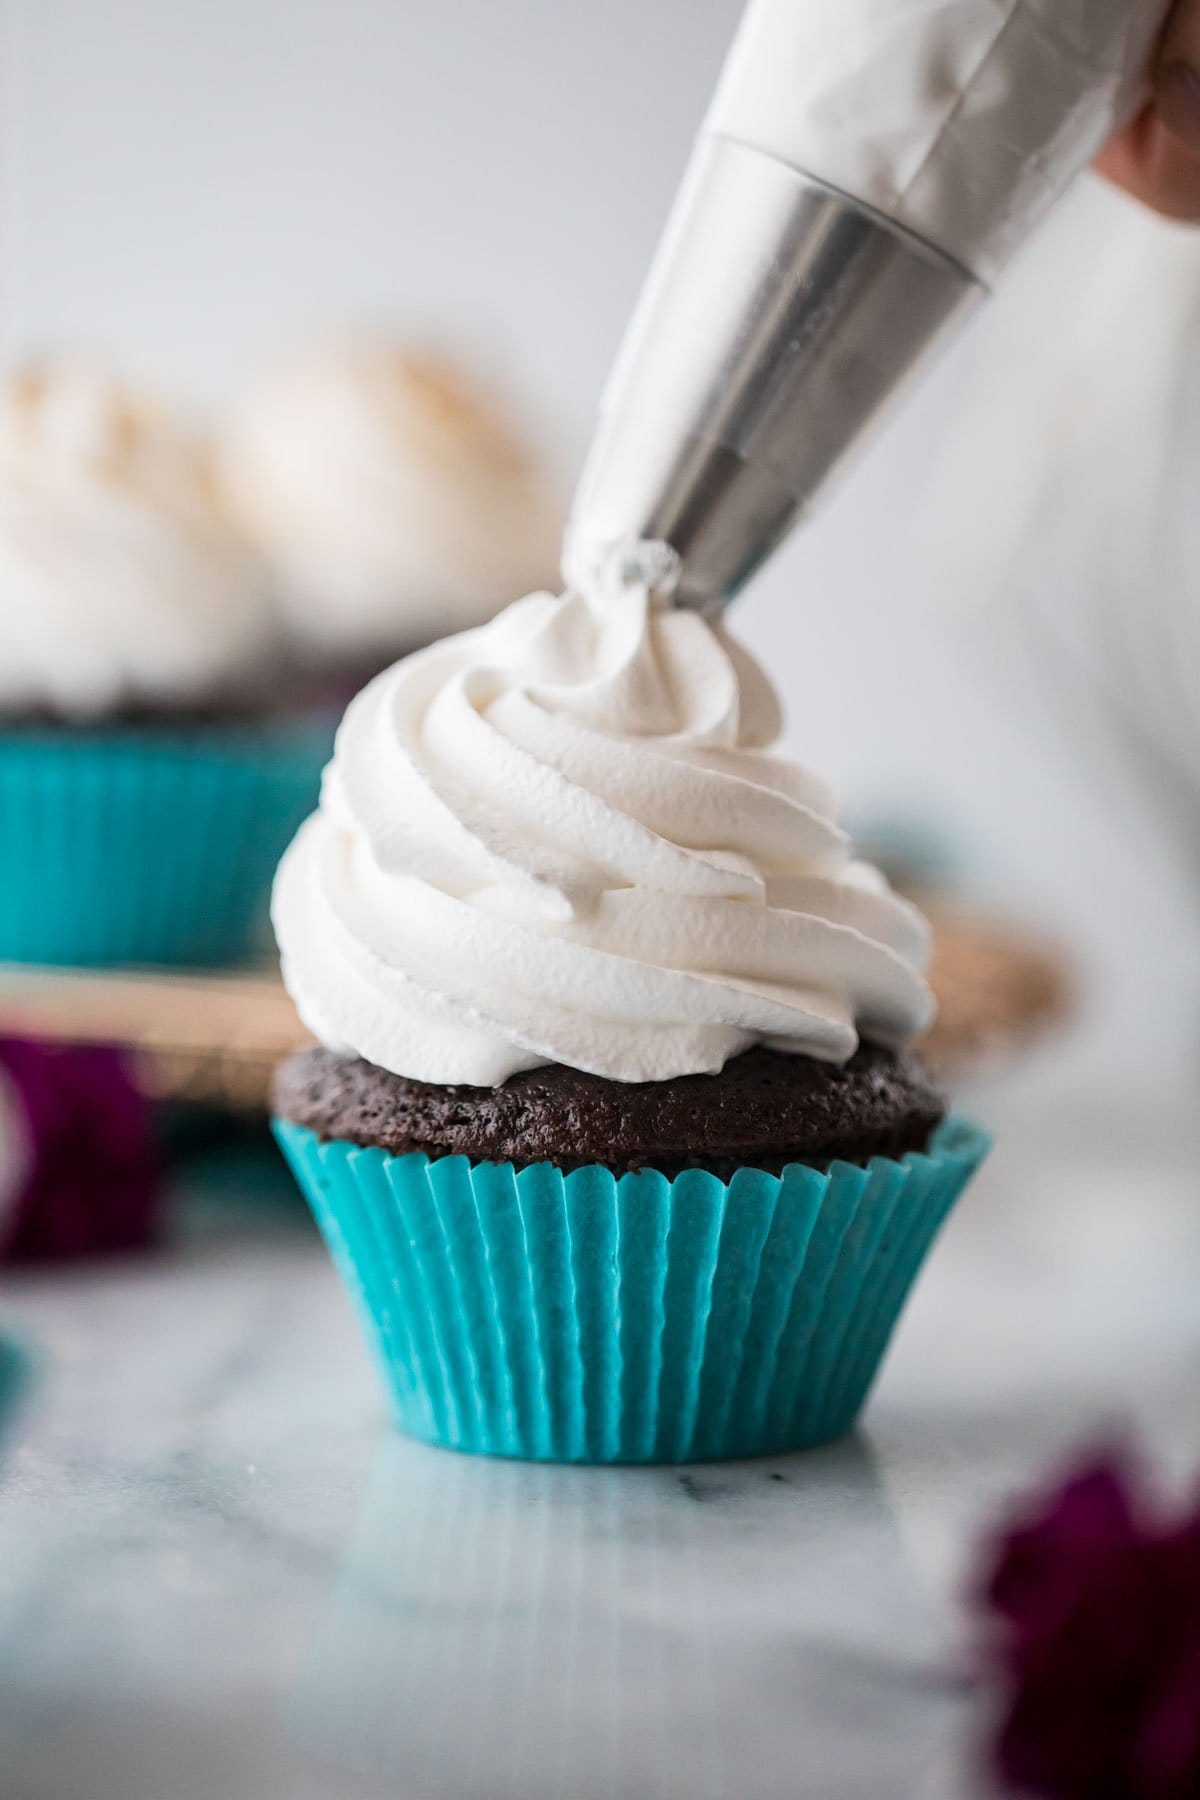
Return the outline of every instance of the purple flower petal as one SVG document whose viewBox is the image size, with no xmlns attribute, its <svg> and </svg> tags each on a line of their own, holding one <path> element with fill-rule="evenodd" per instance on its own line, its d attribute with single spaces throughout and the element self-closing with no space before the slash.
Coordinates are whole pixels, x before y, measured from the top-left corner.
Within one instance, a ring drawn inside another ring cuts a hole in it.
<svg viewBox="0 0 1200 1800">
<path fill-rule="evenodd" d="M 981 1598 L 999 1622 L 994 1656 L 1007 1690 L 1007 1709 L 995 1746 L 996 1767 L 1005 1780 L 1022 1791 L 1069 1800 L 1195 1800 L 1200 1794 L 1200 1515 L 1177 1525 L 1159 1522 L 1142 1500 L 1127 1466 L 1093 1459 L 1059 1489 L 1037 1499 L 995 1545 Z"/>
<path fill-rule="evenodd" d="M 5 1036 L 0 1039 L 0 1067 L 17 1102 L 25 1129 L 27 1156 L 15 1196 L 0 1227 L 0 1258 L 6 1261 L 62 1259 L 141 1247 L 153 1237 L 162 1174 L 150 1103 L 137 1087 L 120 1052 L 102 1047 L 65 1046 Z"/>
</svg>

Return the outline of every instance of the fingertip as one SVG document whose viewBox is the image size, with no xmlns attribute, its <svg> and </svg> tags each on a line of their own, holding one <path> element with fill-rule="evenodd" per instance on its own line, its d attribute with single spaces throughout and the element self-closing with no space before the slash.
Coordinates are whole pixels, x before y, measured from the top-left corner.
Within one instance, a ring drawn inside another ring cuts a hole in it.
<svg viewBox="0 0 1200 1800">
<path fill-rule="evenodd" d="M 1106 148 L 1097 161 L 1098 171 L 1132 197 L 1163 215 L 1181 222 L 1200 222 L 1200 159 L 1178 134 L 1169 129 L 1157 109 L 1157 104 L 1147 107 Z"/>
<path fill-rule="evenodd" d="M 1200 158 L 1200 71 L 1187 62 L 1175 61 L 1160 68 L 1155 77 L 1155 104 L 1158 115 L 1167 132 L 1193 156 Z"/>
</svg>

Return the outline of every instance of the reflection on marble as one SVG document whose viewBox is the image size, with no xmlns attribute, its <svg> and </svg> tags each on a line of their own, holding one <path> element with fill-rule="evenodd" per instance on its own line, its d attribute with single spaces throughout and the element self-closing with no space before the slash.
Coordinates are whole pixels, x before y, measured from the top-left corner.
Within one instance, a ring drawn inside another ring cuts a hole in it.
<svg viewBox="0 0 1200 1800">
<path fill-rule="evenodd" d="M 353 1549 L 289 1711 L 296 1737 L 337 1763 L 398 1782 L 401 1791 L 503 1800 L 658 1800 L 683 1793 L 695 1800 L 795 1800 L 797 1771 L 774 1753 L 782 1708 L 805 1708 L 804 1756 L 839 1775 L 848 1792 L 912 1792 L 938 1738 L 948 1692 L 933 1621 L 908 1562 L 868 1448 L 858 1440 L 804 1458 L 678 1471 L 557 1469 L 469 1461 L 398 1441 L 382 1453 Z"/>
<path fill-rule="evenodd" d="M 974 1699 L 961 1680 L 962 1586 L 981 1519 L 1058 1452 L 1131 1415 L 1165 1464 L 1181 1473 L 1200 1464 L 1200 1183 L 1200 1125 L 1186 1114 L 1149 1124 L 1102 1107 L 1072 1120 L 1024 1108 L 944 1236 L 902 1326 L 860 1440 L 784 1462 L 683 1470 L 557 1470 L 461 1459 L 395 1440 L 347 1304 L 313 1230 L 297 1207 L 192 1194 L 178 1242 L 155 1258 L 0 1280 L 0 1329 L 34 1346 L 38 1377 L 0 1456 L 0 1794 L 12 1800 L 636 1800 L 980 1800 Z"/>
</svg>

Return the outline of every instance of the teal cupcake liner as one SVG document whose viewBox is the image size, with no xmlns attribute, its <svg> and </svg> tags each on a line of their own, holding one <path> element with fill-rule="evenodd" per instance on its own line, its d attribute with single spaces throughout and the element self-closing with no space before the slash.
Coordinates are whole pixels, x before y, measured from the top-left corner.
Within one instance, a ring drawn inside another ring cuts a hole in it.
<svg viewBox="0 0 1200 1800">
<path fill-rule="evenodd" d="M 7 1442 L 27 1396 L 33 1365 L 32 1355 L 22 1343 L 4 1333 L 0 1333 L 0 1454 L 6 1449 Z"/>
<path fill-rule="evenodd" d="M 0 737 L 0 961 L 91 966 L 154 964 L 208 966 L 239 960 L 261 943 L 273 870 L 291 837 L 318 797 L 320 770 L 328 752 L 328 733 L 305 724 L 270 724 L 179 729 L 20 730 Z"/>
<path fill-rule="evenodd" d="M 905 1299 L 941 1223 L 989 1148 L 985 1134 L 963 1120 L 944 1123 L 926 1153 L 817 1170 L 792 1164 L 779 1176 L 743 1167 L 726 1183 L 698 1168 L 669 1179 L 652 1170 L 616 1176 L 597 1164 L 564 1174 L 548 1163 L 525 1167 L 362 1148 L 277 1120 L 276 1135 L 316 1216 L 379 1363 L 402 1431 L 431 1443 L 480 1454 L 579 1463 L 670 1463 L 775 1454 L 832 1440 L 849 1430 L 863 1405 Z"/>
</svg>

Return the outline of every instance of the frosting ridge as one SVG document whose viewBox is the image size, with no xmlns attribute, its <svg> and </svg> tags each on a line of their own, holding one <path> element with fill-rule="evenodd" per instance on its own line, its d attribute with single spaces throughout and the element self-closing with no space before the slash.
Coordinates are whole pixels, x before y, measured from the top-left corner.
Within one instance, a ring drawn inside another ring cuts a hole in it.
<svg viewBox="0 0 1200 1800">
<path fill-rule="evenodd" d="M 899 1043 L 928 1022 L 932 1002 L 922 976 L 929 949 L 926 924 L 871 867 L 855 861 L 823 782 L 771 752 L 781 720 L 768 678 L 725 628 L 669 604 L 652 565 L 563 595 L 535 594 L 512 605 L 488 626 L 451 638 L 384 671 L 353 701 L 340 728 L 318 811 L 302 828 L 279 869 L 272 908 L 285 979 L 306 1024 L 325 1043 L 412 1079 L 486 1086 L 550 1061 L 627 1082 L 715 1070 L 755 1042 L 840 1063 L 854 1054 L 861 1027 L 882 1043 Z"/>
</svg>

